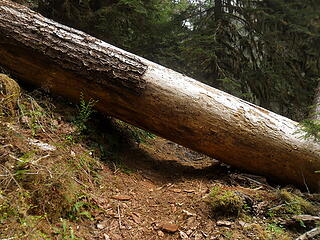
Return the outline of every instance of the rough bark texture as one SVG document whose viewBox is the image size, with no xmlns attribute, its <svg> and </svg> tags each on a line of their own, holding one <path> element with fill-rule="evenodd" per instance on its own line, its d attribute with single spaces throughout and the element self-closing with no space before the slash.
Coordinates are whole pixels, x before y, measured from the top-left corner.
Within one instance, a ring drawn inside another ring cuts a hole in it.
<svg viewBox="0 0 320 240">
<path fill-rule="evenodd" d="M 135 125 L 139 126 L 180 144 L 214 157 L 226 163 L 252 172 L 299 185 L 315 191 L 320 191 L 320 175 L 315 173 L 320 167 L 320 146 L 311 141 L 304 140 L 298 132 L 299 128 L 296 122 L 244 101 L 161 66 L 112 46 L 86 34 L 54 22 L 26 8 L 5 0 L 1 0 L 0 5 L 0 64 L 11 70 L 14 75 L 28 82 L 73 99 L 78 99 L 81 92 L 98 101 L 97 108 L 101 111 Z"/>
</svg>

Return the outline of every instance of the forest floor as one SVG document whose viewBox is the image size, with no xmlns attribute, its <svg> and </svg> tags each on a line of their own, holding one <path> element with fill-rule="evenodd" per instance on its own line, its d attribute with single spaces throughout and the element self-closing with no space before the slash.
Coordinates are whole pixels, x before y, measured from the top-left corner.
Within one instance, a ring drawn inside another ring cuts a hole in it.
<svg viewBox="0 0 320 240">
<path fill-rule="evenodd" d="M 37 91 L 31 93 L 24 91 L 13 116 L 0 115 L 0 239 L 45 239 L 94 239 L 111 240 L 126 239 L 130 240 L 173 239 L 294 239 L 318 225 L 320 209 L 320 194 L 303 193 L 294 187 L 268 183 L 266 178 L 242 172 L 208 157 L 109 117 L 94 115 L 87 122 L 92 106 L 83 100 L 78 107 L 58 97 L 52 97 Z"/>
</svg>

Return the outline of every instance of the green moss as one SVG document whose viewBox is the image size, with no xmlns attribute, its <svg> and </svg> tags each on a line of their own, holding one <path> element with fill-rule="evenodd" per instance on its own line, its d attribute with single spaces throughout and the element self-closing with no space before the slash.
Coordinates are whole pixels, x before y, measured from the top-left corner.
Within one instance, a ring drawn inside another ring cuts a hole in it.
<svg viewBox="0 0 320 240">
<path fill-rule="evenodd" d="M 285 189 L 283 189 L 278 192 L 278 197 L 281 203 L 274 207 L 270 208 L 269 212 L 269 216 L 275 216 L 291 214 L 293 215 L 310 214 L 312 215 L 317 214 L 317 207 L 315 206 L 310 202 L 306 200 L 301 197 L 296 195 L 289 191 Z"/>
<path fill-rule="evenodd" d="M 3 200 L 1 201 L 0 202 L 0 224 L 4 224 L 4 223 L 9 217 L 17 215 L 17 213 L 15 209 L 11 207 L 10 206 L 8 202 Z"/>
<path fill-rule="evenodd" d="M 29 213 L 33 215 L 41 215 L 45 214 L 51 219 L 58 219 L 65 216 L 67 212 L 69 212 L 77 199 L 77 196 L 80 192 L 80 186 L 70 179 L 67 179 L 65 175 L 62 179 L 51 179 L 48 181 L 42 178 L 38 183 L 39 188 L 33 189 L 32 194 L 32 203 L 34 206 Z"/>
<path fill-rule="evenodd" d="M 245 201 L 241 196 L 241 195 L 234 191 L 230 190 L 223 189 L 222 187 L 218 186 L 214 186 L 209 194 L 210 200 L 209 200 L 212 207 L 213 212 L 216 214 L 223 215 L 234 215 L 238 216 L 239 215 L 245 211 L 245 205 L 246 207 Z"/>
<path fill-rule="evenodd" d="M 267 225 L 261 225 L 257 223 L 252 223 L 254 224 L 249 224 L 248 226 L 244 227 L 245 234 L 249 237 L 250 235 L 250 237 L 254 236 L 254 239 L 265 240 L 275 240 L 273 239 L 282 240 L 288 240 L 292 239 L 285 231 L 285 229 L 281 226 L 275 223 L 271 223 Z"/>
<path fill-rule="evenodd" d="M 0 116 L 3 115 L 14 115 L 14 111 L 17 105 L 18 99 L 20 95 L 20 88 L 18 84 L 12 79 L 6 75 L 4 74 L 0 74 Z"/>
</svg>

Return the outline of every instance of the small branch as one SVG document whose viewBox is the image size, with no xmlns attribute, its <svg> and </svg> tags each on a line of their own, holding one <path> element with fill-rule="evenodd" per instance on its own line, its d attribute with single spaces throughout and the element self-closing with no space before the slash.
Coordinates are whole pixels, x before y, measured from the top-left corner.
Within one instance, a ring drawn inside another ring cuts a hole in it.
<svg viewBox="0 0 320 240">
<path fill-rule="evenodd" d="M 296 216 L 292 216 L 292 218 L 299 221 L 299 220 L 304 221 L 319 221 L 320 219 L 320 217 L 319 216 L 305 215 L 294 215 Z"/>
<path fill-rule="evenodd" d="M 303 182 L 305 186 L 308 193 L 310 194 L 309 188 L 306 182 L 305 176 L 304 175 L 302 170 L 301 173 L 303 178 Z"/>
<path fill-rule="evenodd" d="M 290 205 L 298 203 L 298 201 L 294 201 L 292 202 L 286 203 L 279 205 L 276 206 L 269 209 L 268 210 L 268 211 L 272 211 L 273 210 L 281 207 Z"/>
<path fill-rule="evenodd" d="M 319 227 L 315 227 L 317 228 L 314 228 L 311 230 L 303 234 L 294 240 L 305 240 L 310 239 L 320 234 L 320 229 Z"/>
<path fill-rule="evenodd" d="M 114 174 L 118 174 L 116 173 L 120 170 L 119 169 L 113 161 L 114 173 Z"/>
<path fill-rule="evenodd" d="M 8 238 L 4 238 L 0 239 L 1 240 L 10 240 L 18 238 L 16 237 L 10 237 Z"/>
<path fill-rule="evenodd" d="M 23 163 L 23 162 L 25 162 L 11 154 L 8 155 L 15 160 L 16 160 Z"/>
<path fill-rule="evenodd" d="M 12 147 L 12 145 L 11 144 L 8 144 L 1 146 L 1 148 Z M 0 238 L 0 240 L 1 240 L 1 239 Z"/>
<path fill-rule="evenodd" d="M 88 189 L 89 187 L 89 186 L 85 184 L 76 178 L 75 177 L 71 177 L 74 181 Z"/>
<path fill-rule="evenodd" d="M 117 209 L 118 217 L 119 228 L 121 231 L 122 227 L 121 220 L 121 215 L 120 206 L 118 205 Z"/>
<path fill-rule="evenodd" d="M 239 175 L 241 174 L 232 174 L 231 177 L 240 179 L 241 180 L 246 180 L 252 183 L 254 183 L 258 185 L 262 186 L 268 189 L 274 190 L 276 189 L 271 186 L 267 184 L 261 182 L 250 177 L 243 174 Z"/>
<path fill-rule="evenodd" d="M 7 172 L 9 177 L 13 180 L 20 189 L 22 189 L 22 188 L 18 182 L 15 178 L 13 174 L 11 173 L 9 169 L 2 165 L 0 166 Z"/>
<path fill-rule="evenodd" d="M 35 164 L 41 160 L 50 156 L 50 154 L 48 154 L 46 155 L 41 157 L 36 160 L 31 162 L 33 164 Z"/>
</svg>

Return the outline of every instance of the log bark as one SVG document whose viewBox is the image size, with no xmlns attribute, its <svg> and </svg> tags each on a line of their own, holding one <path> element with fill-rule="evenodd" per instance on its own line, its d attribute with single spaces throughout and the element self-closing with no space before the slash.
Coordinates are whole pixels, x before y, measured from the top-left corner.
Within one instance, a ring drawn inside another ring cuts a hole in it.
<svg viewBox="0 0 320 240">
<path fill-rule="evenodd" d="M 1 0 L 0 5 L 0 64 L 11 70 L 14 75 L 25 81 L 72 99 L 78 99 L 81 92 L 98 101 L 97 108 L 101 111 L 185 146 L 208 155 L 233 166 L 255 173 L 308 188 L 313 191 L 320 191 L 320 175 L 316 173 L 320 168 L 320 149 L 318 144 L 304 139 L 299 131 L 298 123 L 201 83 L 181 74 L 115 47 L 77 30 L 64 26 L 46 18 L 24 7 L 6 0 Z"/>
</svg>

